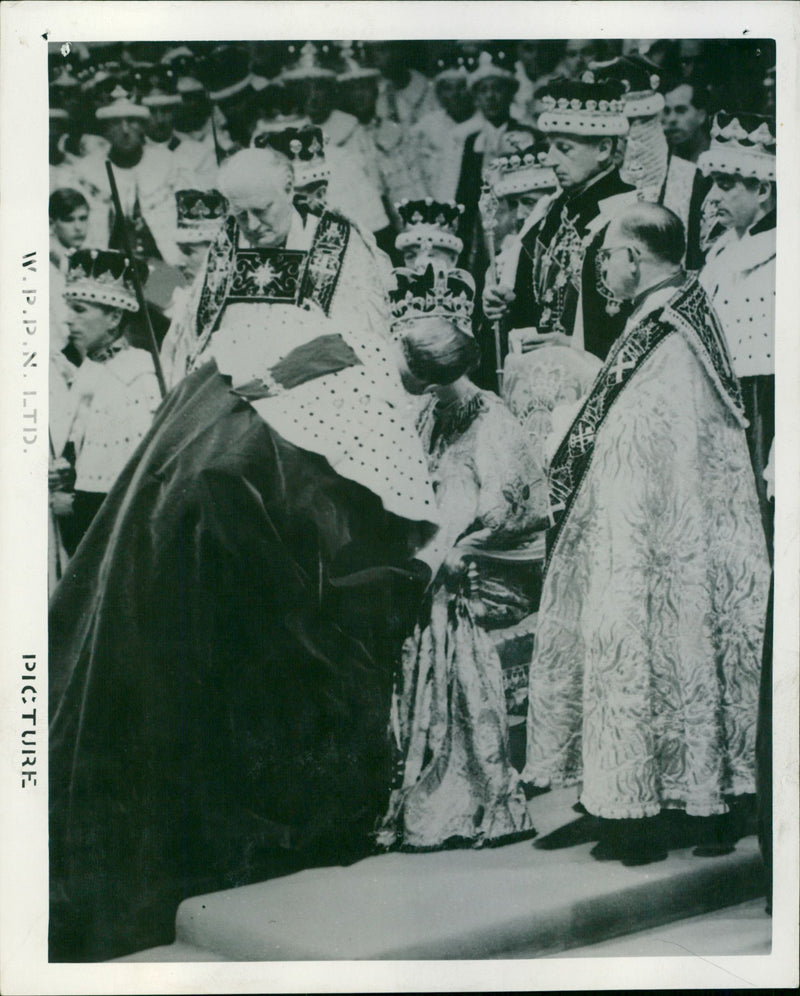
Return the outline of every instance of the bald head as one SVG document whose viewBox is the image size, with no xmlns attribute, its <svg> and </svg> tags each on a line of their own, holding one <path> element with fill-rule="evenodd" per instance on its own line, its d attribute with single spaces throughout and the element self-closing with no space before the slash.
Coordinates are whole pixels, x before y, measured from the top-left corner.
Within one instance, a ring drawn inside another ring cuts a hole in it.
<svg viewBox="0 0 800 996">
<path fill-rule="evenodd" d="M 683 224 L 675 214 L 660 206 L 643 202 L 623 211 L 611 221 L 606 231 L 602 248 L 598 251 L 599 287 L 603 294 L 621 300 L 630 300 L 681 271 L 681 264 L 685 247 Z"/>
<path fill-rule="evenodd" d="M 641 201 L 617 216 L 609 225 L 609 234 L 612 238 L 617 234 L 640 245 L 659 262 L 674 266 L 681 264 L 686 248 L 684 226 L 680 219 L 671 211 L 659 205 Z"/>
<path fill-rule="evenodd" d="M 223 163 L 219 171 L 218 186 L 230 203 L 230 213 L 234 215 L 244 235 L 253 246 L 263 248 L 284 245 L 290 227 L 293 208 L 292 202 L 293 182 L 291 165 L 285 157 L 271 148 L 248 148 L 236 153 Z"/>
</svg>

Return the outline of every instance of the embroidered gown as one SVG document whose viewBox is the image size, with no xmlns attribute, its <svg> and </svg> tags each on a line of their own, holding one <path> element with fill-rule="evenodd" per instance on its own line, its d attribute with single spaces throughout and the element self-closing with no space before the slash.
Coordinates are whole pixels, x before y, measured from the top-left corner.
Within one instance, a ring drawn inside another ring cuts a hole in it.
<svg viewBox="0 0 800 996">
<path fill-rule="evenodd" d="M 656 293 L 614 346 L 582 408 L 553 458 L 549 472 L 551 513 L 555 524 L 548 538 L 549 560 L 542 590 L 534 656 L 530 667 L 526 779 L 539 786 L 582 782 L 581 802 L 590 813 L 607 819 L 644 818 L 670 807 L 701 817 L 727 812 L 727 797 L 753 792 L 758 688 L 770 571 L 745 436 L 741 402 L 719 324 L 695 278 Z"/>
<path fill-rule="evenodd" d="M 426 449 L 440 512 L 445 545 L 455 553 L 439 571 L 431 592 L 427 615 L 404 645 L 401 670 L 395 685 L 391 726 L 403 773 L 378 834 L 379 844 L 427 850 L 456 845 L 480 846 L 534 833 L 518 773 L 509 761 L 507 719 L 500 661 L 488 630 L 518 622 L 534 609 L 538 576 L 530 561 L 510 559 L 525 549 L 542 523 L 545 480 L 523 432 L 503 403 L 491 393 L 476 390 L 470 399 L 444 407 L 432 398 L 418 416 L 418 428 Z M 468 578 L 469 561 L 478 566 L 479 582 Z M 495 558 L 481 557 L 480 551 L 495 551 Z M 501 562 L 502 550 L 509 559 Z"/>
</svg>

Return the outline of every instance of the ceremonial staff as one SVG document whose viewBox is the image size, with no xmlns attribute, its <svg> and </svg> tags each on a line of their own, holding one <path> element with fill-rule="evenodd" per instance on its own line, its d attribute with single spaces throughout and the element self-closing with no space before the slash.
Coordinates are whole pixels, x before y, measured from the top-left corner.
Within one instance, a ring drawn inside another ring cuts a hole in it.
<svg viewBox="0 0 800 996">
<path fill-rule="evenodd" d="M 492 283 L 497 284 L 497 274 L 495 254 L 495 233 L 499 203 L 489 180 L 485 179 L 482 182 L 481 192 L 478 205 L 489 259 L 488 274 Z M 494 337 L 498 393 L 502 395 L 503 381 L 503 370 L 500 325 L 500 319 L 491 322 Z"/>
<path fill-rule="evenodd" d="M 219 143 L 215 121 L 215 106 L 212 101 L 210 118 L 215 154 L 217 165 L 219 167 L 222 161 L 222 151 Z"/>
<path fill-rule="evenodd" d="M 164 376 L 160 361 L 158 347 L 143 292 L 142 286 L 135 263 L 136 258 L 133 253 L 126 222 L 125 216 L 122 210 L 119 194 L 110 160 L 106 160 L 106 168 L 109 180 L 116 215 L 119 220 L 125 252 L 132 264 L 132 271 L 135 291 L 140 312 L 144 320 L 150 349 L 162 399 L 167 392 Z"/>
</svg>

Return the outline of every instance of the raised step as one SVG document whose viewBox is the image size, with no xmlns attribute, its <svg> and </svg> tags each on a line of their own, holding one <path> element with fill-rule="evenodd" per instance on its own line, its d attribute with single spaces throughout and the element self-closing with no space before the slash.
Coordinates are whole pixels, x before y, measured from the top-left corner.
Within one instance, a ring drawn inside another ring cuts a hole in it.
<svg viewBox="0 0 800 996">
<path fill-rule="evenodd" d="M 639 868 L 625 868 L 616 862 L 598 863 L 589 854 L 591 843 L 551 853 L 537 850 L 528 842 L 477 851 L 449 851 L 418 855 L 396 853 L 368 858 L 352 866 L 311 869 L 278 879 L 186 900 L 178 910 L 176 955 L 198 950 L 238 961 L 360 959 L 469 959 L 548 955 L 753 899 L 762 893 L 762 865 L 755 838 L 741 840 L 733 854 L 714 858 L 695 858 L 689 850 L 673 851 L 667 860 Z M 560 790 L 536 797 L 529 805 L 540 835 L 574 819 L 575 790 Z M 168 960 L 162 947 L 157 960 Z M 134 957 L 147 961 L 147 952 Z"/>
</svg>

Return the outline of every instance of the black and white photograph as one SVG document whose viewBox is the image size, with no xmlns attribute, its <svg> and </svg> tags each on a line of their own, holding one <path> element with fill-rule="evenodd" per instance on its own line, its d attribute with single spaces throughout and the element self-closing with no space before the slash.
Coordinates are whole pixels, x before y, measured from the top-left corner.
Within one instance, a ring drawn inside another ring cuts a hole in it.
<svg viewBox="0 0 800 996">
<path fill-rule="evenodd" d="M 7 630 L 2 923 L 23 936 L 0 955 L 3 992 L 206 992 L 786 986 L 797 984 L 798 392 L 796 4 L 30 3 L 3 12 L 3 442 L 13 461 L 0 498 Z M 8 93 L 17 65 L 26 84 Z"/>
</svg>

